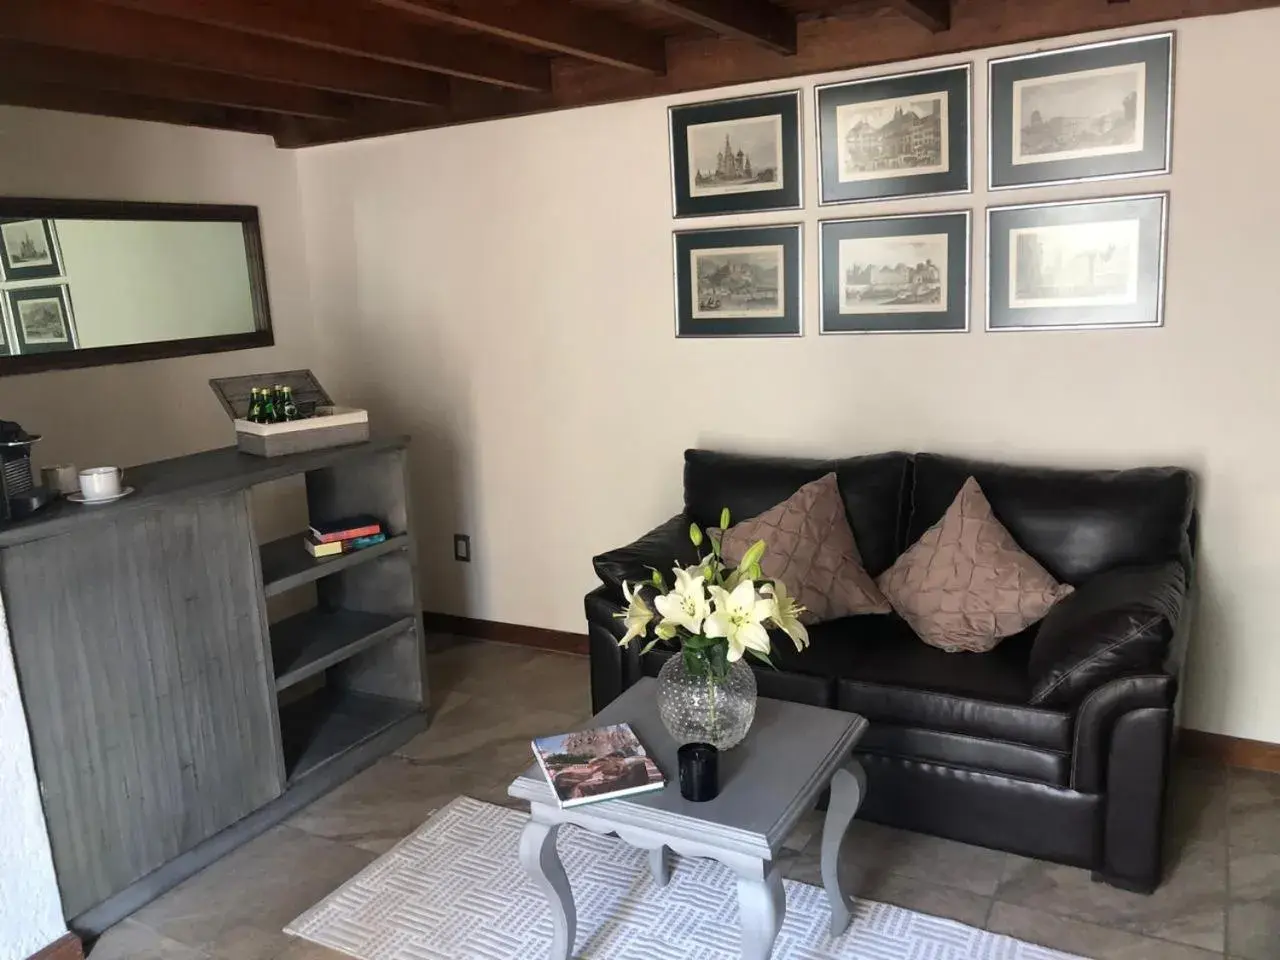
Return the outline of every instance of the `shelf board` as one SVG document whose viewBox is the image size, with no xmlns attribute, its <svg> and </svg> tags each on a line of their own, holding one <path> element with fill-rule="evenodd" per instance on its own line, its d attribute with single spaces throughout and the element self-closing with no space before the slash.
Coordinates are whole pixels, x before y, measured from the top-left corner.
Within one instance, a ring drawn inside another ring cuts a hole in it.
<svg viewBox="0 0 1280 960">
<path fill-rule="evenodd" d="M 277 691 L 281 691 L 413 627 L 415 617 L 346 610 L 327 611 L 314 608 L 271 625 L 270 632 L 272 655 Z"/>
<path fill-rule="evenodd" d="M 319 559 L 313 558 L 304 547 L 305 534 L 296 534 L 265 544 L 261 549 L 261 564 L 265 595 L 270 597 L 390 553 L 407 549 L 409 542 L 408 536 L 403 534 L 390 537 L 381 543 L 350 553 Z"/>
<path fill-rule="evenodd" d="M 280 717 L 287 781 L 290 785 L 380 733 L 421 712 L 420 704 L 326 687 L 281 708 Z"/>
</svg>

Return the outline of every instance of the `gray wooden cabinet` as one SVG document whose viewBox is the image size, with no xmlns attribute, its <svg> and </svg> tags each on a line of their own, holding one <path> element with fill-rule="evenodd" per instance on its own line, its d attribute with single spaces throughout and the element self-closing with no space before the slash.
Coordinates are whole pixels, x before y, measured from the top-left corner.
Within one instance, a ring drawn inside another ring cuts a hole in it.
<svg viewBox="0 0 1280 960">
<path fill-rule="evenodd" d="M 66 916 L 81 933 L 94 934 L 369 763 L 425 726 L 426 682 L 414 546 L 408 513 L 405 441 L 384 441 L 266 461 L 227 450 L 131 469 L 137 496 L 93 508 L 62 504 L 31 520 L 0 530 L 0 586 L 19 675 Z M 372 550 L 318 562 L 306 555 L 300 536 L 259 545 L 250 514 L 248 487 L 294 473 L 305 473 L 312 517 L 370 513 L 385 519 L 391 538 Z M 264 598 L 314 582 L 318 606 L 269 626 Z"/>
</svg>

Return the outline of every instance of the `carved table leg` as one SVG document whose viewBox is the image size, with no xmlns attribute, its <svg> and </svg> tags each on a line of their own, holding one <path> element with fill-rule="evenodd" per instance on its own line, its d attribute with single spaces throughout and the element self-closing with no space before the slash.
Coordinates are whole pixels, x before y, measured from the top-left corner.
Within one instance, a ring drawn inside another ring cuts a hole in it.
<svg viewBox="0 0 1280 960">
<path fill-rule="evenodd" d="M 654 882 L 659 887 L 664 887 L 668 884 L 670 877 L 670 871 L 666 847 L 662 846 L 649 851 L 650 866 Z"/>
<path fill-rule="evenodd" d="M 556 847 L 556 836 L 560 825 L 543 823 L 530 819 L 522 833 L 520 843 L 520 861 L 525 870 L 547 899 L 551 909 L 553 929 L 553 940 L 549 956 L 551 960 L 571 960 L 576 931 L 576 912 L 571 889 Z"/>
<path fill-rule="evenodd" d="M 772 953 L 773 946 L 785 918 L 786 904 L 781 874 L 774 862 L 768 862 L 764 864 L 764 878 L 738 877 L 738 888 L 741 925 L 742 960 L 768 960 Z"/>
<path fill-rule="evenodd" d="M 839 856 L 842 841 L 866 793 L 866 776 L 861 764 L 851 760 L 846 766 L 836 771 L 831 783 L 829 804 L 824 823 L 821 846 L 821 872 L 831 911 L 831 938 L 839 937 L 848 926 L 851 917 L 847 899 L 841 887 L 839 875 Z"/>
</svg>

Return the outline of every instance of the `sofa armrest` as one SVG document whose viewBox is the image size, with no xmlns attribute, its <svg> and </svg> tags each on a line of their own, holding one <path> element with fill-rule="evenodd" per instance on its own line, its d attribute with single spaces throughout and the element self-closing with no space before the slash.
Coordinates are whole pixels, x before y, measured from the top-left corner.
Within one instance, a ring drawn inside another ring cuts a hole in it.
<svg viewBox="0 0 1280 960">
<path fill-rule="evenodd" d="M 1033 643 L 1028 668 L 1032 685 L 1031 704 L 1061 709 L 1076 707 L 1091 693 L 1116 678 L 1161 671 L 1169 654 L 1186 595 L 1186 575 L 1180 563 L 1168 563 L 1150 566 L 1117 568 L 1092 578 L 1056 604 L 1042 622 Z"/>
<path fill-rule="evenodd" d="M 593 557 L 593 566 L 600 579 L 620 599 L 623 580 L 632 583 L 650 580 L 650 568 L 656 568 L 666 577 L 675 564 L 686 566 L 696 563 L 699 558 L 689 536 L 690 521 L 686 513 L 680 513 L 630 544 Z"/>
<path fill-rule="evenodd" d="M 1110 681 L 1096 688 L 1083 699 L 1076 714 L 1071 768 L 1071 784 L 1073 789 L 1085 793 L 1099 793 L 1104 791 L 1112 752 L 1112 734 L 1118 722 L 1131 712 L 1155 709 L 1172 711 L 1178 692 L 1178 679 L 1167 674 L 1160 673 L 1128 676 Z"/>
</svg>

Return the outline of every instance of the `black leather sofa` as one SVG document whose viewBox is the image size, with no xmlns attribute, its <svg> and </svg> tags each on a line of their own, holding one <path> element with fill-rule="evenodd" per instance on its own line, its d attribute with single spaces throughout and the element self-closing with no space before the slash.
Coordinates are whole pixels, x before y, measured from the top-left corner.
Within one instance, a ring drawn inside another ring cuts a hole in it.
<svg viewBox="0 0 1280 960">
<path fill-rule="evenodd" d="M 949 654 L 924 645 L 896 615 L 853 617 L 811 627 L 811 648 L 799 655 L 785 638 L 774 644 L 776 671 L 756 667 L 760 695 L 860 712 L 872 722 L 858 750 L 870 787 L 860 816 L 878 822 L 1090 869 L 1097 878 L 1130 890 L 1151 891 L 1161 882 L 1163 812 L 1186 631 L 1185 600 L 1193 578 L 1194 478 L 1184 470 L 1067 471 L 973 462 L 938 455 L 891 453 L 827 461 L 763 458 L 690 449 L 685 455 L 683 512 L 630 545 L 594 558 L 602 585 L 586 597 L 593 702 L 597 711 L 641 677 L 655 674 L 671 651 L 660 647 L 640 657 L 637 643 L 620 650 L 621 581 L 646 579 L 647 568 L 694 560 L 687 524 L 714 525 L 724 505 L 740 520 L 764 511 L 810 481 L 834 470 L 867 572 L 876 577 L 944 513 L 968 475 L 976 477 L 1002 523 L 1055 577 L 1078 588 L 1038 624 L 986 654 Z"/>
</svg>

